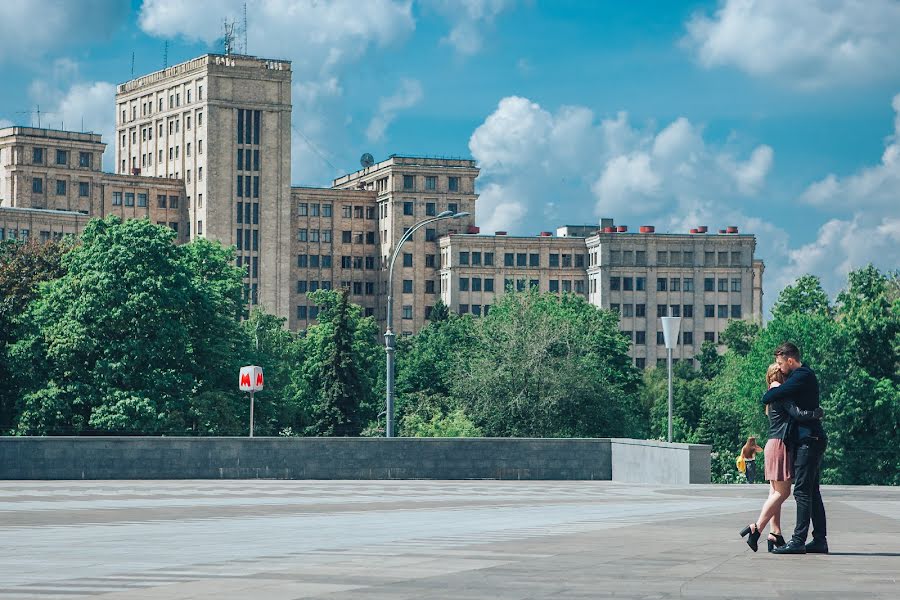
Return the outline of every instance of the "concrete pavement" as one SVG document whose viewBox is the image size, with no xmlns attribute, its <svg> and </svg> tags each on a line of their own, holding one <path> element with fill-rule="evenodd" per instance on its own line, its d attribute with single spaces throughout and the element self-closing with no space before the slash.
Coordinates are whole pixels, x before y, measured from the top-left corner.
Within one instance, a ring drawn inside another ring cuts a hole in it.
<svg viewBox="0 0 900 600">
<path fill-rule="evenodd" d="M 825 488 L 832 555 L 781 557 L 750 551 L 736 532 L 755 517 L 766 494 L 766 486 L 638 486 L 611 482 L 407 481 L 190 481 L 42 482 L 0 482 L 0 599 L 93 597 L 147 599 L 327 598 L 331 599 L 478 598 L 509 599 L 544 598 L 900 598 L 900 488 Z M 783 517 L 786 528 L 793 525 L 793 499 Z"/>
</svg>

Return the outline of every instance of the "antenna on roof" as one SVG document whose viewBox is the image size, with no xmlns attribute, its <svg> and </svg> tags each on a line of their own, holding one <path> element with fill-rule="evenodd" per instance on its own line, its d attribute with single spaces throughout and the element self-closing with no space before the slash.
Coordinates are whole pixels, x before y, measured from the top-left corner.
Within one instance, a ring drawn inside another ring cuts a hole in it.
<svg viewBox="0 0 900 600">
<path fill-rule="evenodd" d="M 31 110 L 27 111 L 17 111 L 16 114 L 28 114 L 30 117 L 30 126 L 34 128 L 34 116 L 37 115 L 37 128 L 41 128 L 40 121 L 40 113 L 41 113 L 39 105 L 36 105 L 36 109 L 32 111 Z"/>
<path fill-rule="evenodd" d="M 244 2 L 243 7 L 243 23 L 244 45 L 244 54 L 249 56 L 248 43 L 248 35 L 247 28 L 248 30 L 247 19 L 247 4 L 248 3 Z"/>
<path fill-rule="evenodd" d="M 229 22 L 226 18 L 224 21 L 224 52 L 227 57 L 233 52 L 234 47 L 235 33 L 234 34 L 235 26 L 234 21 Z"/>
<path fill-rule="evenodd" d="M 164 69 L 168 68 L 167 67 L 168 57 L 168 42 L 166 39 L 164 46 Z"/>
</svg>

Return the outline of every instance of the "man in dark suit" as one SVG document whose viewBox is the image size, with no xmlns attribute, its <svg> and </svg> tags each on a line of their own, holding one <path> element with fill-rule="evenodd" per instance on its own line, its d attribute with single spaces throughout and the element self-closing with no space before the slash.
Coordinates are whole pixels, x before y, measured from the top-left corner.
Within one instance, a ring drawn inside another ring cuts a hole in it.
<svg viewBox="0 0 900 600">
<path fill-rule="evenodd" d="M 795 432 L 789 441 L 794 458 L 793 470 L 794 484 L 794 495 L 797 507 L 796 525 L 792 538 L 786 545 L 775 549 L 774 553 L 785 554 L 828 553 L 826 534 L 826 515 L 820 491 L 820 480 L 822 460 L 827 443 L 827 438 L 820 420 L 794 423 Z M 782 385 L 771 389 L 765 394 L 762 401 L 767 404 L 784 399 L 793 401 L 801 410 L 814 410 L 819 407 L 819 386 L 814 372 L 800 362 L 800 352 L 794 344 L 787 342 L 780 345 L 774 352 L 776 362 L 786 379 Z M 813 528 L 813 540 L 806 545 L 811 520 Z"/>
</svg>

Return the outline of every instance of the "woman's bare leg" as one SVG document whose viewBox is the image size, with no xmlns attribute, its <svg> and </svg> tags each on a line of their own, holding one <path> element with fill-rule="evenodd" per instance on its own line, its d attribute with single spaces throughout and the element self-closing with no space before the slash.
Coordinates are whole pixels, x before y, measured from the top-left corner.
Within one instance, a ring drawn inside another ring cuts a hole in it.
<svg viewBox="0 0 900 600">
<path fill-rule="evenodd" d="M 778 524 L 780 532 L 780 512 L 781 506 L 790 495 L 790 481 L 770 481 L 770 494 L 763 506 L 755 525 L 761 530 L 765 528 L 769 521 L 773 519 L 774 515 L 778 514 Z"/>
</svg>

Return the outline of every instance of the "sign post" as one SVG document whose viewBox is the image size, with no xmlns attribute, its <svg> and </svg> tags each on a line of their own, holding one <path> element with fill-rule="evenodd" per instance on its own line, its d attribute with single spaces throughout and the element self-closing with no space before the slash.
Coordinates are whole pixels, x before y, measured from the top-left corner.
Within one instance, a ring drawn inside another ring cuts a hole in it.
<svg viewBox="0 0 900 600">
<path fill-rule="evenodd" d="M 673 442 L 673 383 L 672 360 L 672 353 L 678 339 L 681 322 L 681 317 L 661 317 L 664 337 L 664 342 L 667 352 L 668 380 L 668 442 Z"/>
<path fill-rule="evenodd" d="M 250 393 L 250 420 L 249 437 L 253 437 L 254 433 L 254 392 L 262 390 L 264 385 L 263 369 L 258 366 L 245 366 L 240 368 L 239 381 L 239 390 Z"/>
</svg>

